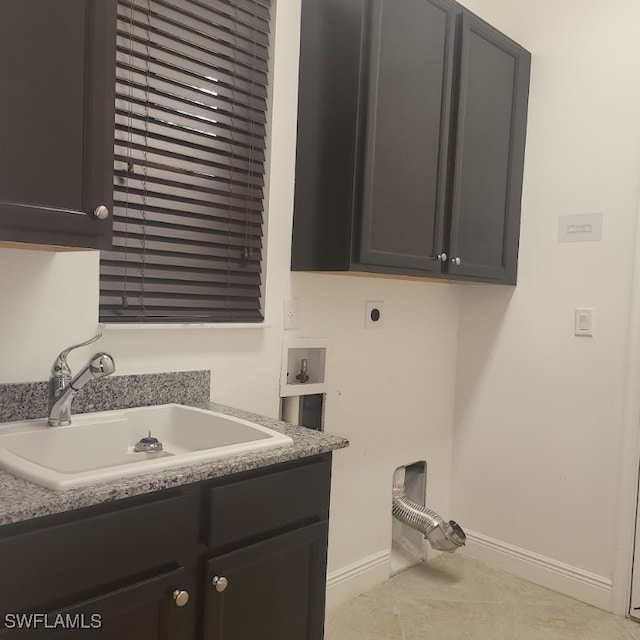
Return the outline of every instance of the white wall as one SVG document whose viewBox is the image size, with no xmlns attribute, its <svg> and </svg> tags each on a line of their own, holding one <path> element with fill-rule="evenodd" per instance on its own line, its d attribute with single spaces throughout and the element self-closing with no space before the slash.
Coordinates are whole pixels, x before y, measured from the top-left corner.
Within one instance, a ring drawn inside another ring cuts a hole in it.
<svg viewBox="0 0 640 640">
<path fill-rule="evenodd" d="M 640 40 L 637 36 L 640 4 L 634 0 L 561 0 L 465 0 L 465 5 L 527 47 L 533 55 L 524 186 L 518 286 L 514 291 L 467 286 L 461 295 L 454 446 L 453 507 L 457 518 L 470 530 L 609 580 L 613 577 L 618 479 L 621 451 L 625 381 L 629 344 L 628 336 L 640 162 Z M 603 242 L 576 244 L 557 243 L 559 215 L 604 212 Z M 574 307 L 596 308 L 596 334 L 593 339 L 573 337 Z"/>
<path fill-rule="evenodd" d="M 326 429 L 351 439 L 351 447 L 335 454 L 329 558 L 329 571 L 333 574 L 389 551 L 391 532 L 390 497 L 392 473 L 396 466 L 419 459 L 428 460 L 430 506 L 449 513 L 457 325 L 458 289 L 449 285 L 307 274 L 290 274 L 289 268 L 294 178 L 300 0 L 278 0 L 268 211 L 266 329 L 108 329 L 100 343 L 71 354 L 70 363 L 76 370 L 97 346 L 113 354 L 119 374 L 207 368 L 212 371 L 212 396 L 215 400 L 276 417 L 279 405 L 278 389 L 281 357 L 283 298 L 293 294 L 300 298 L 300 330 L 286 334 L 331 338 L 333 345 L 332 377 L 326 407 Z M 97 327 L 98 281 L 98 255 L 94 252 L 53 254 L 0 248 L 0 383 L 45 380 L 54 357 L 62 348 L 90 337 Z M 371 299 L 385 301 L 385 325 L 383 330 L 364 330 L 364 302 Z"/>
<path fill-rule="evenodd" d="M 352 442 L 349 448 L 336 454 L 334 460 L 334 493 L 332 498 L 329 573 L 389 549 L 391 536 L 390 504 L 392 475 L 397 466 L 424 459 L 428 462 L 428 505 L 435 510 L 449 515 L 458 296 L 457 288 L 446 284 L 403 282 L 366 278 L 309 274 L 294 274 L 293 291 L 301 298 L 301 320 L 305 335 L 330 337 L 332 341 L 331 381 L 326 406 L 326 429 L 345 435 Z M 383 329 L 364 329 L 364 300 L 385 301 Z"/>
</svg>

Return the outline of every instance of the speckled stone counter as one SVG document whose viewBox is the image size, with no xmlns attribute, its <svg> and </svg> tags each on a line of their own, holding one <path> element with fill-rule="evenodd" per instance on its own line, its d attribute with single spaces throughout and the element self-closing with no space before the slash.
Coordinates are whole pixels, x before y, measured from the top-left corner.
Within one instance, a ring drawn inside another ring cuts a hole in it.
<svg viewBox="0 0 640 640">
<path fill-rule="evenodd" d="M 170 403 L 189 404 L 204 403 L 210 399 L 210 372 L 205 370 L 126 375 L 115 375 L 90 382 L 78 392 L 73 402 L 74 414 Z M 47 416 L 48 382 L 0 384 L 0 422 L 5 422 L 38 419 Z"/>
<path fill-rule="evenodd" d="M 240 455 L 213 462 L 200 463 L 66 491 L 56 491 L 39 486 L 0 470 L 0 525 L 8 524 L 161 490 L 209 479 L 217 478 L 324 453 L 349 446 L 348 441 L 342 437 L 316 431 L 213 403 L 198 404 L 223 413 L 258 423 L 290 436 L 294 440 L 292 445 L 265 451 Z"/>
</svg>

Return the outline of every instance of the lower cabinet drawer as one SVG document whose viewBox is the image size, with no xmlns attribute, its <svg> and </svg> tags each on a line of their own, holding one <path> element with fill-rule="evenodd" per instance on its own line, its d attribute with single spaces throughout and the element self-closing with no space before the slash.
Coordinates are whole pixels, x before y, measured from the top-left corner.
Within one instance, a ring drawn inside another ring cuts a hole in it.
<svg viewBox="0 0 640 640">
<path fill-rule="evenodd" d="M 238 542 L 300 523 L 306 520 L 328 518 L 331 469 L 331 459 L 323 459 L 298 467 L 276 472 L 260 477 L 232 483 L 211 489 L 208 498 L 209 511 L 206 543 L 210 548 Z"/>
<path fill-rule="evenodd" d="M 28 611 L 32 607 L 58 602 L 62 595 L 80 594 L 84 591 L 138 574 L 143 574 L 179 560 L 180 550 L 185 548 L 185 533 L 190 527 L 181 525 L 198 516 L 192 512 L 188 496 L 175 495 L 144 504 L 122 506 L 119 510 L 62 524 L 47 526 L 28 532 L 0 538 L 0 565 L 2 572 L 0 583 L 0 614 Z"/>
<path fill-rule="evenodd" d="M 173 570 L 59 609 L 28 614 L 18 612 L 6 614 L 0 626 L 0 636 L 1 640 L 62 639 L 80 638 L 88 634 L 93 638 L 115 640 L 133 640 L 189 637 L 194 622 L 195 601 L 188 589 L 193 591 L 194 585 L 183 567 Z"/>
</svg>

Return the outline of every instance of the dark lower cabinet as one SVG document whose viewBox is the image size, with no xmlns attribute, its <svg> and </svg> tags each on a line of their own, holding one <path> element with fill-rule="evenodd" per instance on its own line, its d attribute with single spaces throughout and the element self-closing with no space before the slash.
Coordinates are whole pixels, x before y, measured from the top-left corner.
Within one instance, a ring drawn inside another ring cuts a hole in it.
<svg viewBox="0 0 640 640">
<path fill-rule="evenodd" d="M 182 603 L 189 588 L 193 590 L 190 579 L 183 567 L 175 570 L 113 590 L 99 596 L 56 610 L 37 611 L 30 619 L 32 625 L 37 623 L 37 627 L 26 629 L 28 614 L 18 613 L 5 615 L 4 624 L 5 631 L 0 633 L 0 638 L 29 640 L 33 638 L 71 640 L 89 635 L 97 640 L 180 640 L 193 635 L 193 624 L 194 602 Z"/>
<path fill-rule="evenodd" d="M 68 640 L 89 637 L 105 640 L 248 640 L 322 640 L 323 634 L 331 454 L 304 460 L 111 503 L 0 527 L 0 639 L 5 640 L 40 638 Z"/>
<path fill-rule="evenodd" d="M 111 227 L 114 121 L 116 0 L 1 0 L 0 5 L 0 77 L 2 81 L 2 98 L 0 102 L 0 241 L 87 248 L 109 248 L 111 239 Z M 110 214 L 103 219 L 105 209 Z"/>
<path fill-rule="evenodd" d="M 325 573 L 328 523 L 320 522 L 211 559 L 207 562 L 204 639 L 209 640 L 244 640 L 248 638 L 259 638 L 263 640 L 322 640 L 325 593 Z"/>
<path fill-rule="evenodd" d="M 291 269 L 307 271 L 362 272 L 514 284 L 516 277 L 530 59 L 526 50 L 452 0 L 303 0 L 295 196 Z"/>
</svg>

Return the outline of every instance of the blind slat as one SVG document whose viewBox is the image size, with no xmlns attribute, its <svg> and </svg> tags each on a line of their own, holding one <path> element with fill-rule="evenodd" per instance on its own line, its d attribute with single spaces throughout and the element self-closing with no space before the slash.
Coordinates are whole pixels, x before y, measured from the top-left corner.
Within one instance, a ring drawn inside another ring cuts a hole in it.
<svg viewBox="0 0 640 640">
<path fill-rule="evenodd" d="M 147 278 L 129 278 L 127 293 L 132 296 L 152 296 L 156 295 L 169 296 L 176 299 L 186 298 L 191 299 L 205 297 L 229 297 L 235 300 L 242 298 L 247 302 L 247 306 L 257 306 L 254 299 L 258 291 L 255 285 L 244 286 L 236 284 L 233 288 L 224 283 L 203 283 L 166 282 L 146 277 Z M 105 278 L 104 285 L 104 291 L 107 296 L 122 297 L 122 284 L 119 279 L 112 282 L 110 278 Z"/>
<path fill-rule="evenodd" d="M 262 104 L 264 99 L 257 96 L 251 101 L 245 98 L 244 94 L 238 92 L 234 100 L 227 99 L 226 95 L 217 94 L 206 90 L 204 81 L 201 88 L 156 76 L 147 78 L 144 73 L 130 67 L 122 65 L 116 69 L 116 78 L 122 85 L 143 91 L 146 99 L 147 95 L 153 96 L 153 101 L 161 101 L 161 96 L 165 94 L 182 103 L 184 110 L 191 104 L 201 105 L 206 104 L 211 110 L 224 112 L 243 119 L 250 123 L 264 124 L 266 120 L 265 115 L 266 105 Z M 129 92 L 125 91 L 125 95 Z"/>
<path fill-rule="evenodd" d="M 202 119 L 207 121 L 216 122 L 227 129 L 264 139 L 266 129 L 264 123 L 255 118 L 251 120 L 245 119 L 204 103 L 186 100 L 168 93 L 149 91 L 142 85 L 128 84 L 124 82 L 116 82 L 116 97 L 124 101 L 159 109 L 169 113 L 174 113 L 195 119 Z"/>
<path fill-rule="evenodd" d="M 218 10 L 223 3 L 219 3 L 205 8 L 201 5 L 193 3 L 183 2 L 177 5 L 165 0 L 154 0 L 154 4 L 160 12 L 172 14 L 177 21 L 190 20 L 193 25 L 205 25 L 210 28 L 214 23 L 217 28 L 223 29 L 230 33 L 236 33 L 250 43 L 254 42 L 267 49 L 269 45 L 269 24 L 255 15 L 245 17 L 244 13 L 238 12 L 230 16 L 228 12 Z"/>
<path fill-rule="evenodd" d="M 234 42 L 224 38 L 224 32 L 220 31 L 218 37 L 211 37 L 179 26 L 163 16 L 151 16 L 150 24 L 147 23 L 147 15 L 141 7 L 131 11 L 128 7 L 123 5 L 121 0 L 118 6 L 118 16 L 121 32 L 132 33 L 138 37 L 146 36 L 148 31 L 151 35 L 151 43 L 157 38 L 163 43 L 169 42 L 193 52 L 189 57 L 198 58 L 198 51 L 207 52 L 212 52 L 221 57 L 250 69 L 255 69 L 263 73 L 267 73 L 267 50 L 256 45 L 252 51 L 248 51 L 244 46 L 244 42 L 237 37 Z"/>
<path fill-rule="evenodd" d="M 122 5 L 130 12 L 132 8 L 146 15 L 151 15 L 152 24 L 155 19 L 163 19 L 179 29 L 184 29 L 209 38 L 241 43 L 240 48 L 252 54 L 254 47 L 262 52 L 262 57 L 266 60 L 268 56 L 268 33 L 259 28 L 263 23 L 254 17 L 252 25 L 251 20 L 243 21 L 228 16 L 223 12 L 215 12 L 215 4 L 209 11 L 199 10 L 197 5 L 177 4 L 161 0 L 153 0 L 150 13 L 145 5 L 136 5 L 135 0 L 123 0 Z"/>
<path fill-rule="evenodd" d="M 263 171 L 262 162 L 239 156 L 232 153 L 225 153 L 222 149 L 214 148 L 208 150 L 192 145 L 186 146 L 181 144 L 179 138 L 160 137 L 150 132 L 148 136 L 143 132 L 136 130 L 127 131 L 116 127 L 115 134 L 116 144 L 128 143 L 143 151 L 146 147 L 149 153 L 157 152 L 176 161 L 197 161 L 209 165 L 223 165 L 227 164 L 233 169 L 249 174 L 261 175 Z"/>
<path fill-rule="evenodd" d="M 262 201 L 233 194 L 226 196 L 210 192 L 199 192 L 194 189 L 168 184 L 160 183 L 150 178 L 145 181 L 144 176 L 129 174 L 123 175 L 122 180 L 118 180 L 114 195 L 117 201 L 122 202 L 123 206 L 134 197 L 138 199 L 140 206 L 144 206 L 143 198 L 145 192 L 157 198 L 167 202 L 166 207 L 171 207 L 173 202 L 190 203 L 203 208 L 200 215 L 214 216 L 220 218 L 238 221 L 248 221 L 252 224 L 260 224 L 262 220 Z"/>
<path fill-rule="evenodd" d="M 270 10 L 271 4 L 270 0 L 219 0 L 215 5 L 215 11 L 233 18 L 239 22 L 246 22 L 252 25 L 256 18 L 262 22 L 262 31 L 270 33 Z M 182 0 L 185 6 L 199 8 L 197 7 L 210 11 L 214 11 L 214 6 L 211 0 Z M 144 0 L 133 0 L 133 2 L 140 2 Z"/>
<path fill-rule="evenodd" d="M 174 310 L 183 309 L 201 309 L 205 310 L 228 309 L 259 309 L 259 304 L 256 299 L 230 298 L 226 295 L 216 296 L 175 296 L 175 294 L 163 294 L 153 293 L 148 296 L 144 295 L 144 306 L 151 308 L 155 307 L 174 308 Z M 104 304 L 111 306 L 116 306 L 122 303 L 119 295 L 104 295 Z M 129 302 L 131 303 L 136 296 L 134 292 Z"/>
<path fill-rule="evenodd" d="M 166 184 L 177 189 L 184 189 L 189 191 L 195 199 L 201 191 L 204 194 L 218 195 L 235 206 L 233 198 L 241 198 L 243 202 L 248 200 L 262 204 L 263 193 L 262 189 L 236 183 L 231 185 L 228 180 L 218 176 L 186 172 L 178 167 L 157 167 L 147 162 L 146 171 L 147 179 L 160 184 Z M 142 172 L 134 162 L 130 169 L 125 161 L 118 160 L 115 164 L 116 185 L 125 185 L 127 179 L 137 179 Z M 214 198 L 208 201 L 215 202 Z"/>
<path fill-rule="evenodd" d="M 234 2 L 224 1 L 215 4 L 215 10 L 224 14 L 239 22 L 254 25 L 257 19 L 260 24 L 260 29 L 266 33 L 270 33 L 269 20 L 269 14 L 270 2 L 259 2 L 252 0 L 238 0 Z M 186 5 L 191 7 L 202 8 L 211 11 L 213 6 L 205 0 L 186 0 Z"/>
<path fill-rule="evenodd" d="M 146 250 L 144 260 L 138 243 L 138 250 L 131 246 L 127 251 L 117 251 L 101 252 L 101 263 L 112 267 L 120 265 L 124 268 L 124 264 L 142 267 L 143 261 L 146 266 L 156 266 L 174 268 L 178 270 L 183 269 L 199 270 L 203 272 L 208 271 L 218 271 L 227 273 L 231 276 L 237 275 L 242 276 L 249 276 L 259 274 L 260 264 L 256 261 L 242 263 L 242 268 L 235 270 L 229 267 L 235 263 L 230 263 L 226 256 L 220 257 L 200 254 L 196 251 L 192 252 L 189 246 L 186 251 L 174 254 L 168 253 L 156 253 Z"/>
<path fill-rule="evenodd" d="M 145 236 L 145 242 L 160 239 L 164 240 L 171 239 L 175 244 L 198 243 L 217 246 L 223 244 L 228 247 L 260 249 L 262 245 L 261 238 L 249 235 L 220 232 L 216 230 L 207 230 L 203 228 L 191 229 L 163 224 L 156 225 L 147 220 L 145 224 L 130 222 L 126 223 L 114 219 L 113 226 L 114 231 L 136 237 Z"/>
<path fill-rule="evenodd" d="M 244 108 L 244 118 L 252 123 L 264 125 L 264 113 L 266 102 L 266 96 L 239 90 L 233 86 L 221 85 L 214 77 L 210 80 L 194 79 L 181 70 L 166 67 L 150 62 L 149 69 L 150 76 L 148 85 L 150 98 L 156 94 L 178 94 L 184 97 L 190 97 L 192 103 L 204 105 L 217 112 L 227 110 L 229 104 Z M 118 81 L 116 88 L 119 95 L 126 98 L 132 95 L 131 86 L 145 92 L 145 100 L 140 102 L 146 103 L 147 83 L 145 77 L 147 71 L 146 62 L 123 53 L 118 56 L 126 59 L 121 62 L 116 76 Z"/>
<path fill-rule="evenodd" d="M 159 280 L 166 282 L 207 282 L 207 283 L 227 286 L 228 284 L 239 285 L 246 287 L 256 287 L 255 278 L 250 274 L 242 274 L 223 271 L 210 271 L 155 267 L 138 265 L 128 265 L 126 269 L 123 265 L 111 265 L 107 263 L 102 266 L 102 272 L 104 280 L 104 289 L 121 290 L 123 278 L 144 278 Z"/>
<path fill-rule="evenodd" d="M 115 108 L 123 127 L 128 128 L 128 115 L 130 111 L 137 114 L 137 118 L 144 118 L 148 111 L 148 117 L 153 121 L 163 122 L 168 121 L 184 130 L 193 130 L 203 131 L 207 134 L 214 135 L 229 144 L 238 145 L 240 149 L 244 148 L 257 149 L 263 152 L 264 148 L 264 136 L 252 131 L 247 134 L 243 131 L 231 129 L 218 120 L 195 116 L 194 114 L 169 110 L 157 105 L 143 103 L 116 95 Z"/>
<path fill-rule="evenodd" d="M 140 228 L 145 226 L 148 234 L 158 236 L 153 229 L 166 227 L 178 230 L 191 230 L 204 231 L 217 237 L 241 238 L 242 242 L 251 240 L 250 246 L 259 246 L 253 241 L 262 237 L 260 225 L 245 225 L 240 222 L 234 224 L 214 219 L 195 219 L 187 215 L 176 215 L 170 212 L 141 211 L 130 209 L 126 210 L 116 207 L 114 211 L 114 220 L 125 227 L 121 232 L 133 234 L 141 233 Z"/>
<path fill-rule="evenodd" d="M 156 42 L 152 48 L 148 49 L 145 43 L 128 37 L 120 33 L 117 37 L 117 58 L 123 60 L 123 56 L 129 59 L 128 64 L 132 64 L 131 58 L 145 60 L 150 56 L 150 62 L 160 68 L 171 69 L 198 77 L 211 78 L 221 85 L 266 99 L 267 95 L 266 87 L 268 79 L 266 75 L 255 72 L 249 73 L 250 77 L 246 79 L 227 68 L 220 65 L 219 61 L 205 62 L 191 58 L 186 59 L 179 52 L 162 47 Z"/>
<path fill-rule="evenodd" d="M 197 149 L 202 158 L 207 158 L 210 152 L 216 151 L 220 155 L 244 161 L 246 165 L 264 162 L 264 152 L 260 149 L 247 147 L 236 143 L 232 143 L 214 134 L 190 130 L 173 123 L 155 120 L 150 118 L 145 121 L 144 115 L 134 111 L 128 118 L 125 114 L 119 114 L 123 120 L 127 118 L 126 123 L 119 124 L 116 130 L 121 134 L 125 135 L 127 140 L 134 139 L 128 136 L 142 136 L 142 142 L 155 147 L 161 143 L 170 144 L 178 144 L 183 148 L 186 143 L 192 150 Z M 122 140 L 122 135 L 117 139 Z M 139 142 L 139 137 L 134 140 Z"/>
<path fill-rule="evenodd" d="M 151 57 L 147 58 L 146 54 L 141 55 L 135 54 L 128 50 L 118 50 L 116 54 L 117 61 L 121 68 L 130 71 L 136 71 L 144 75 L 148 71 L 153 79 L 160 78 L 177 85 L 189 87 L 194 86 L 206 94 L 219 96 L 229 102 L 254 106 L 258 109 L 262 109 L 266 102 L 267 95 L 265 86 L 256 82 L 252 83 L 222 83 L 218 74 L 213 74 L 211 69 L 206 75 L 195 72 L 192 61 L 183 61 L 187 64 L 179 65 L 171 65 L 155 60 L 151 51 Z M 152 87 L 155 83 L 150 81 Z"/>
<path fill-rule="evenodd" d="M 141 233 L 140 228 L 145 226 L 147 234 L 156 235 L 154 229 L 163 227 L 175 228 L 176 232 L 181 229 L 202 231 L 220 238 L 229 238 L 230 243 L 234 238 L 258 239 L 262 237 L 261 224 L 247 224 L 239 220 L 233 221 L 216 218 L 206 218 L 193 216 L 188 213 L 184 214 L 176 213 L 169 209 L 165 209 L 157 211 L 149 209 L 142 210 L 120 205 L 114 207 L 114 220 L 123 225 L 129 225 L 121 232 L 132 234 Z M 253 242 L 250 246 L 257 246 Z"/>
<path fill-rule="evenodd" d="M 218 55 L 214 52 L 195 49 L 187 43 L 164 37 L 160 34 L 154 34 L 153 42 L 147 46 L 146 30 L 139 29 L 132 32 L 129 26 L 120 21 L 117 32 L 117 46 L 122 51 L 136 50 L 143 51 L 143 56 L 147 57 L 147 50 L 152 59 L 163 60 L 163 54 L 180 61 L 177 66 L 183 66 L 193 69 L 194 73 L 200 70 L 203 77 L 224 73 L 234 80 L 227 84 L 235 85 L 236 77 L 242 86 L 246 83 L 266 87 L 268 83 L 268 74 L 262 70 L 243 66 Z"/>
<path fill-rule="evenodd" d="M 253 262 L 257 264 L 261 261 L 261 253 L 254 249 L 252 256 L 246 261 L 242 259 L 242 246 L 224 243 L 218 246 L 206 243 L 198 244 L 190 244 L 177 240 L 158 239 L 151 237 L 145 238 L 141 236 L 132 234 L 126 237 L 122 234 L 113 237 L 113 247 L 122 249 L 125 253 L 129 251 L 154 251 L 158 253 L 187 254 L 195 253 L 228 260 L 229 262 L 228 269 L 243 272 L 248 263 Z"/>
<path fill-rule="evenodd" d="M 212 176 L 221 181 L 226 181 L 230 183 L 230 188 L 235 183 L 240 185 L 248 184 L 254 187 L 261 188 L 264 182 L 263 175 L 259 173 L 250 174 L 246 171 L 241 171 L 238 166 L 230 161 L 225 164 L 215 162 L 213 157 L 210 162 L 201 161 L 197 158 L 191 158 L 185 155 L 179 157 L 159 149 L 149 149 L 145 150 L 144 146 L 126 146 L 126 139 L 120 145 L 116 139 L 114 150 L 116 160 L 141 166 L 149 164 L 164 170 L 172 170 L 177 173 L 184 172 Z M 188 153 L 188 149 L 184 148 L 184 154 Z"/>
<path fill-rule="evenodd" d="M 203 310 L 185 309 L 176 310 L 170 307 L 166 308 L 150 309 L 139 307 L 125 310 L 121 307 L 111 307 L 104 305 L 102 312 L 103 322 L 124 323 L 134 323 L 138 324 L 151 323 L 177 324 L 185 322 L 194 323 L 239 322 L 261 322 L 265 319 L 258 309 L 247 311 L 232 309 L 219 309 L 214 313 Z"/>
</svg>

